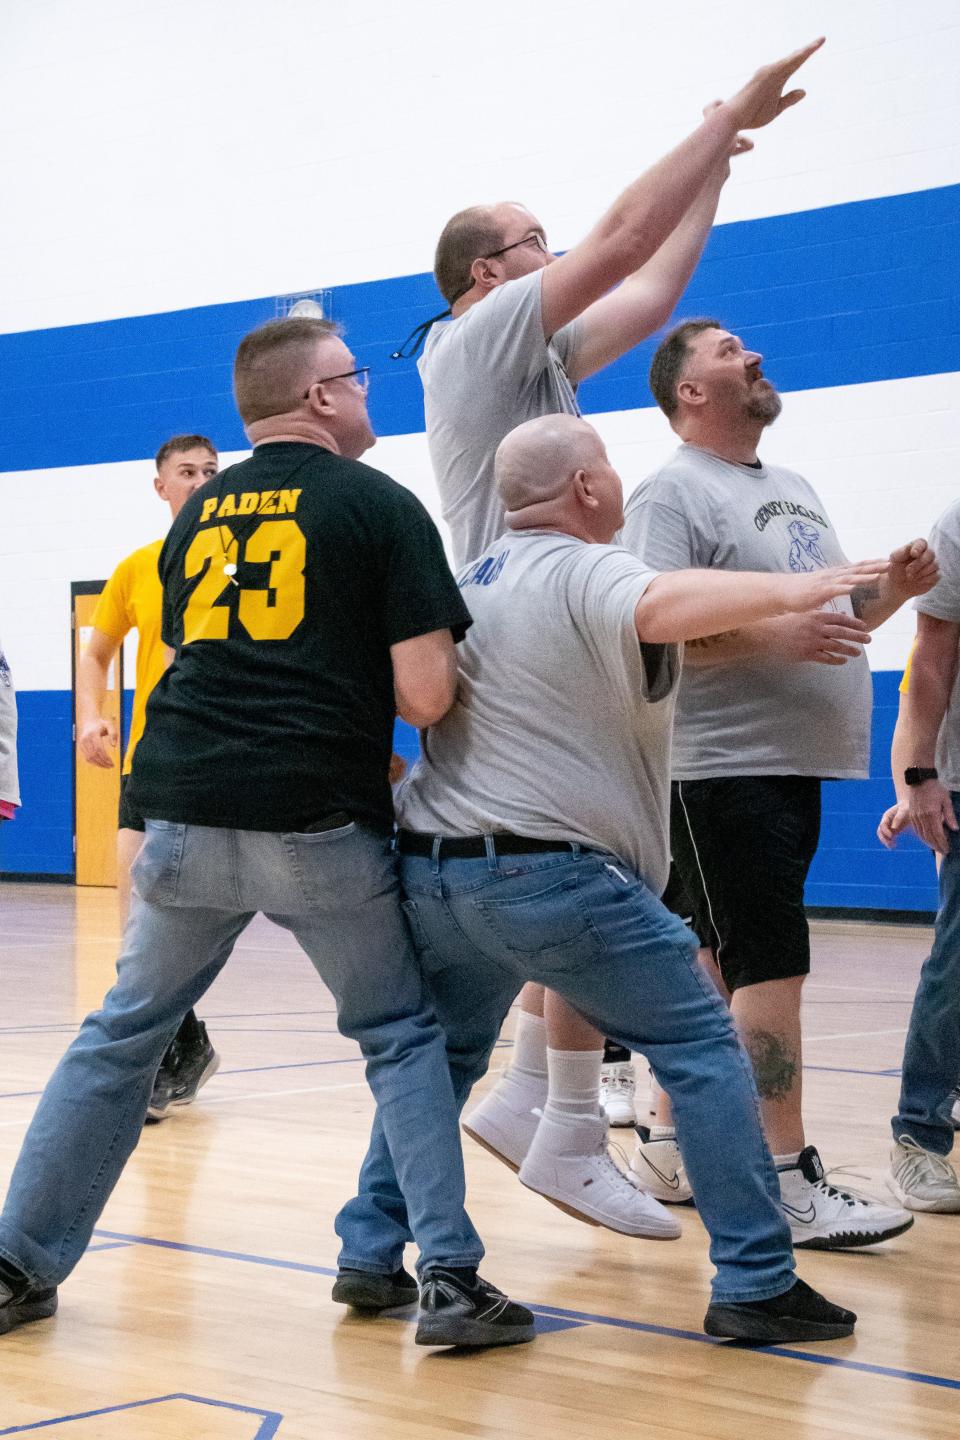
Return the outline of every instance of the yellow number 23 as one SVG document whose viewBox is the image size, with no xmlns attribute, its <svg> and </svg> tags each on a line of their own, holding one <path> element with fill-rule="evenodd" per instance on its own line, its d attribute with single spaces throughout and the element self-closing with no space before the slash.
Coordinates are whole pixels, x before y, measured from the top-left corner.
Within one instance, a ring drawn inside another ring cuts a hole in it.
<svg viewBox="0 0 960 1440">
<path fill-rule="evenodd" d="M 245 542 L 244 561 L 270 565 L 267 583 L 263 589 L 241 588 L 238 609 L 239 620 L 253 640 L 283 640 L 290 637 L 304 617 L 306 540 L 296 520 L 270 520 L 261 522 Z M 185 578 L 201 577 L 190 597 L 184 616 L 184 646 L 199 640 L 222 640 L 228 637 L 230 606 L 220 603 L 231 582 L 219 562 L 229 555 L 232 540 L 224 548 L 218 527 L 198 531 L 185 556 Z"/>
</svg>

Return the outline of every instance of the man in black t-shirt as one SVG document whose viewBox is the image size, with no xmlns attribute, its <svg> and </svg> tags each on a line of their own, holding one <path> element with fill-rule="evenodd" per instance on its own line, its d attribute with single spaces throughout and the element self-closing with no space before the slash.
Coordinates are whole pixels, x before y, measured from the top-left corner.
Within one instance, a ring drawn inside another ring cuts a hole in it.
<svg viewBox="0 0 960 1440">
<path fill-rule="evenodd" d="M 395 714 L 420 727 L 438 720 L 452 703 L 456 681 L 454 644 L 471 624 L 433 524 L 413 494 L 357 460 L 374 441 L 366 410 L 366 376 L 328 321 L 302 318 L 268 323 L 242 341 L 234 370 L 237 401 L 254 454 L 201 487 L 182 509 L 159 556 L 164 592 L 163 638 L 176 657 L 151 696 L 130 782 L 130 800 L 146 818 L 146 839 L 132 870 L 136 890 L 117 975 L 101 1011 L 89 1016 L 50 1080 L 28 1131 L 0 1222 L 0 1333 L 55 1312 L 57 1285 L 75 1265 L 140 1133 L 155 1070 L 183 1014 L 201 998 L 258 910 L 295 935 L 335 997 L 340 1031 L 359 1042 L 421 1255 L 418 1343 L 496 1345 L 533 1339 L 533 1317 L 476 1276 L 483 1247 L 464 1210 L 463 1165 L 443 1033 L 430 1011 L 401 910 L 391 832 L 393 813 L 388 777 Z M 340 1269 L 334 1298 L 373 1310 L 411 1301 L 418 1286 L 401 1268 L 390 1275 Z"/>
</svg>

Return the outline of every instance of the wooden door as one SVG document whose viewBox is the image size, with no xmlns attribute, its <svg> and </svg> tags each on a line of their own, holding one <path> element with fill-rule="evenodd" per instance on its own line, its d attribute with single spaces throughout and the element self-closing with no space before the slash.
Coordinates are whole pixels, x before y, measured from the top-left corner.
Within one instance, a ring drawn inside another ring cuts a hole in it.
<svg viewBox="0 0 960 1440">
<path fill-rule="evenodd" d="M 74 821 L 75 875 L 76 885 L 114 887 L 117 883 L 116 846 L 122 746 L 118 747 L 115 766 L 108 770 L 90 764 L 81 756 L 77 747 L 76 703 L 76 675 L 78 662 L 90 633 L 93 612 L 105 581 L 74 582 L 71 586 L 73 652 L 73 684 L 74 788 L 75 798 Z M 101 712 L 115 721 L 120 733 L 123 686 L 122 645 L 108 673 L 108 683 Z"/>
</svg>

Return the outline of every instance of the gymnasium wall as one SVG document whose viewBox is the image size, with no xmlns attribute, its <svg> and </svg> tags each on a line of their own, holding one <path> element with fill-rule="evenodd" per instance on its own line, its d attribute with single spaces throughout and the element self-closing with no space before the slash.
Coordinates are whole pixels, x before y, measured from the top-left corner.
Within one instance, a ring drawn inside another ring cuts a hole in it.
<svg viewBox="0 0 960 1440">
<path fill-rule="evenodd" d="M 785 413 L 764 442 L 765 457 L 803 471 L 820 492 L 850 555 L 873 555 L 926 530 L 957 492 L 960 449 L 960 115 L 960 17 L 952 0 L 912 7 L 875 0 L 770 5 L 741 13 L 696 0 L 677 11 L 634 3 L 491 0 L 481 9 L 445 0 L 336 6 L 325 0 L 133 3 L 35 0 L 5 9 L 6 74 L 0 92 L 0 172 L 9 217 L 0 287 L 0 630 L 20 694 L 23 813 L 0 830 L 0 872 L 66 874 L 72 870 L 69 581 L 107 577 L 120 557 L 163 532 L 167 511 L 152 493 L 150 455 L 172 431 L 208 432 L 229 460 L 245 450 L 230 398 L 230 361 L 240 334 L 277 313 L 286 295 L 323 291 L 354 352 L 373 372 L 369 405 L 381 440 L 369 460 L 410 485 L 436 514 L 416 368 L 388 356 L 414 325 L 441 308 L 429 271 L 435 238 L 449 213 L 474 201 L 519 198 L 541 217 L 557 250 L 577 241 L 621 188 L 694 126 L 704 102 L 731 93 L 753 68 L 822 31 L 829 43 L 803 73 L 809 99 L 756 138 L 756 152 L 735 162 L 712 239 L 678 313 L 715 313 L 765 355 L 765 369 L 785 393 Z M 936 906 L 932 858 L 910 839 L 888 855 L 873 834 L 891 794 L 888 757 L 899 676 L 914 624 L 905 611 L 877 632 L 869 652 L 876 680 L 872 780 L 827 787 L 824 835 L 807 894 L 811 904 L 928 911 Z M 582 403 L 604 435 L 629 491 L 673 448 L 673 437 L 646 390 L 649 343 L 582 387 Z"/>
</svg>

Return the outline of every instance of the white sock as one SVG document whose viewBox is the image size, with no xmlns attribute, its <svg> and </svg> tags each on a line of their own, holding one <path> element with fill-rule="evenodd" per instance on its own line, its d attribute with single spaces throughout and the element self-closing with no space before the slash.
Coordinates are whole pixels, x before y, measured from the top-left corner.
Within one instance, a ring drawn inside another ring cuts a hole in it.
<svg viewBox="0 0 960 1440">
<path fill-rule="evenodd" d="M 650 1141 L 671 1140 L 676 1140 L 676 1131 L 674 1126 L 670 1125 L 652 1125 L 650 1128 Z"/>
<path fill-rule="evenodd" d="M 799 1160 L 800 1152 L 784 1155 L 773 1155 L 775 1165 L 778 1170 L 787 1168 L 796 1167 Z"/>
<path fill-rule="evenodd" d="M 547 1060 L 549 1079 L 549 1091 L 544 1113 L 548 1118 L 570 1124 L 586 1119 L 598 1119 L 600 1115 L 599 1092 L 603 1051 L 561 1051 L 547 1047 Z"/>
<path fill-rule="evenodd" d="M 545 1083 L 548 1073 L 546 1023 L 542 1016 L 520 1011 L 517 1019 L 513 1051 L 508 1072 L 518 1077 Z"/>
</svg>

